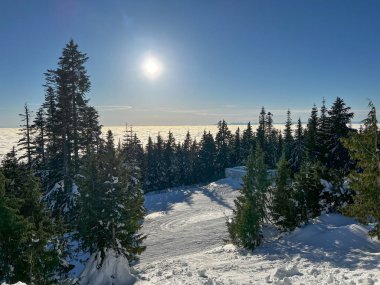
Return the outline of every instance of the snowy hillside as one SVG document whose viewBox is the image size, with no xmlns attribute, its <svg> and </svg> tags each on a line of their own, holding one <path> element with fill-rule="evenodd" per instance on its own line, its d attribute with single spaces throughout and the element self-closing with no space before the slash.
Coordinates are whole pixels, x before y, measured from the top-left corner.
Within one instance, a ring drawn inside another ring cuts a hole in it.
<svg viewBox="0 0 380 285">
<path fill-rule="evenodd" d="M 299 229 L 290 234 L 281 236 L 272 228 L 265 228 L 265 243 L 253 252 L 238 249 L 224 241 L 227 237 L 226 221 L 232 212 L 233 201 L 238 193 L 239 181 L 229 178 L 217 181 L 206 186 L 172 190 L 167 192 L 146 194 L 146 205 L 148 212 L 143 229 L 148 236 L 146 241 L 147 249 L 142 255 L 139 263 L 133 269 L 140 280 L 136 284 L 140 285 L 147 284 L 270 284 L 380 284 L 380 243 L 367 237 L 367 228 L 359 224 L 355 220 L 336 214 L 324 215 L 309 225 Z"/>
</svg>

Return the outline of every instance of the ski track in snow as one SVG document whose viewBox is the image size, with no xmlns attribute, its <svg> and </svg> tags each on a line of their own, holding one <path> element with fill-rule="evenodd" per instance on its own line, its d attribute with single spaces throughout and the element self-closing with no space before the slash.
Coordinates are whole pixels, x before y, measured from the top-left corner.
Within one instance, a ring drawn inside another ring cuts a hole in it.
<svg viewBox="0 0 380 285">
<path fill-rule="evenodd" d="M 136 284 L 140 285 L 155 284 L 163 285 L 168 284 L 206 284 L 210 285 L 239 284 L 345 284 L 380 284 L 380 243 L 367 237 L 367 228 L 352 219 L 336 214 L 324 215 L 313 221 L 310 225 L 297 229 L 293 233 L 278 235 L 277 231 L 271 227 L 264 227 L 265 242 L 253 252 L 237 248 L 231 244 L 226 244 L 227 236 L 226 221 L 232 213 L 233 201 L 238 194 L 237 190 L 240 184 L 237 180 L 229 178 L 210 183 L 206 186 L 179 188 L 146 195 L 145 205 L 148 211 L 142 231 L 148 235 L 145 244 L 148 248 L 141 256 L 139 263 L 132 268 L 139 280 Z"/>
</svg>

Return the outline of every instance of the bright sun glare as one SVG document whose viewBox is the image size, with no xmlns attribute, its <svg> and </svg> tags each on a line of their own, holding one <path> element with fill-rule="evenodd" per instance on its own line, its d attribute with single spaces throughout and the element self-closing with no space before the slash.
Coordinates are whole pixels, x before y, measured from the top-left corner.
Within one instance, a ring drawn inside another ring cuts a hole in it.
<svg viewBox="0 0 380 285">
<path fill-rule="evenodd" d="M 142 66 L 142 68 L 144 75 L 151 79 L 155 79 L 155 78 L 159 77 L 163 69 L 162 64 L 156 57 L 151 56 L 147 56 L 147 57 L 143 59 Z"/>
</svg>

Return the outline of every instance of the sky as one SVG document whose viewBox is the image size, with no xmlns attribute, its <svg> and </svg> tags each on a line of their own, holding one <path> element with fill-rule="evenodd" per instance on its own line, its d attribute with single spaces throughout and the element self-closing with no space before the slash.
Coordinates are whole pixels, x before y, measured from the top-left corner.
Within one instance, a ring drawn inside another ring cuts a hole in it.
<svg viewBox="0 0 380 285">
<path fill-rule="evenodd" d="M 273 114 L 275 123 L 284 123 L 287 109 L 291 110 L 294 122 L 300 117 L 305 122 L 314 103 L 319 107 L 324 97 L 329 107 L 339 95 L 356 114 L 354 121 L 361 121 L 367 112 L 368 97 L 380 108 L 380 1 L 374 0 L 246 0 L 239 1 L 207 0 L 124 1 L 80 0 L 0 0 L 0 127 L 17 127 L 20 123 L 19 114 L 26 102 L 33 110 L 40 106 L 44 97 L 44 71 L 55 68 L 64 47 L 72 37 L 79 46 L 79 50 L 87 54 L 89 59 L 86 65 L 92 84 L 91 90 L 86 96 L 98 110 L 102 125 L 186 125 L 213 124 L 222 119 L 230 123 L 257 121 L 262 106 Z M 145 75 L 140 65 L 148 55 L 162 62 L 162 73 L 153 79 Z"/>
</svg>

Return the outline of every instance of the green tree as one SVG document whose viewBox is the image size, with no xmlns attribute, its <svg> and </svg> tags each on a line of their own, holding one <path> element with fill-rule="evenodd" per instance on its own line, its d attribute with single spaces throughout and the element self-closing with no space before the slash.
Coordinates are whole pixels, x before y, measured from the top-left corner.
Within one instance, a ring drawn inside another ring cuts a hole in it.
<svg viewBox="0 0 380 285">
<path fill-rule="evenodd" d="M 349 151 L 351 158 L 357 160 L 356 169 L 351 171 L 349 175 L 350 181 L 350 188 L 354 189 L 356 194 L 353 198 L 354 203 L 348 206 L 347 213 L 359 219 L 364 223 L 375 222 L 377 227 L 370 233 L 380 238 L 380 152 L 379 131 L 377 123 L 376 108 L 370 100 L 369 105 L 370 110 L 367 117 L 363 122 L 365 127 L 361 133 L 352 133 L 350 137 L 342 139 L 343 144 Z"/>
<path fill-rule="evenodd" d="M 289 161 L 291 167 L 293 172 L 298 172 L 305 156 L 304 138 L 304 134 L 301 120 L 300 117 L 297 123 L 297 128 L 295 134 L 294 142 L 293 144 L 293 148 L 291 152 L 291 157 Z"/>
<path fill-rule="evenodd" d="M 237 129 L 234 136 L 233 135 L 231 150 L 231 166 L 236 166 L 240 165 L 242 161 L 241 158 L 241 143 L 240 128 L 237 128 Z"/>
<path fill-rule="evenodd" d="M 307 153 L 308 158 L 312 160 L 312 161 L 316 161 L 317 159 L 318 152 L 317 145 L 319 123 L 318 114 L 318 110 L 316 106 L 314 105 L 312 109 L 311 114 L 308 120 L 307 126 L 304 135 L 305 145 L 305 149 Z"/>
<path fill-rule="evenodd" d="M 270 183 L 267 177 L 267 169 L 264 162 L 264 154 L 259 144 L 257 146 L 254 154 L 252 150 L 248 158 L 247 167 L 247 173 L 243 180 L 244 182 L 243 188 L 239 191 L 241 195 L 235 200 L 235 207 L 232 219 L 227 224 L 230 237 L 233 243 L 237 245 L 252 249 L 260 245 L 262 238 L 262 227 L 266 217 L 267 195 L 268 188 Z"/>
<path fill-rule="evenodd" d="M 323 167 L 317 162 L 303 161 L 300 168 L 299 172 L 295 174 L 295 181 L 294 185 L 295 189 L 295 199 L 297 202 L 297 220 L 298 224 L 308 222 L 312 218 L 319 216 L 321 211 L 321 198 L 323 187 L 320 181 L 323 175 Z"/>
<path fill-rule="evenodd" d="M 215 142 L 213 136 L 209 131 L 207 134 L 205 130 L 200 142 L 199 156 L 198 161 L 198 165 L 199 175 L 198 173 L 199 181 L 205 182 L 210 181 L 216 178 L 216 168 L 215 163 L 216 151 L 216 147 Z"/>
<path fill-rule="evenodd" d="M 351 107 L 346 107 L 346 105 L 341 98 L 337 97 L 331 108 L 328 112 L 329 116 L 328 118 L 327 137 L 327 141 L 325 142 L 327 147 L 327 166 L 340 172 L 342 177 L 347 174 L 349 170 L 352 165 L 352 161 L 350 159 L 347 148 L 342 145 L 341 139 L 347 137 L 350 131 L 349 125 L 355 113 L 350 112 Z"/>
<path fill-rule="evenodd" d="M 144 238 L 138 231 L 141 227 L 144 214 L 143 201 L 143 194 L 139 180 L 131 175 L 129 166 L 123 162 L 123 155 L 115 150 L 112 132 L 108 131 L 105 145 L 101 149 L 100 153 L 89 153 L 86 157 L 85 162 L 77 182 L 79 186 L 80 196 L 78 200 L 77 228 L 78 232 L 78 237 L 84 250 L 92 253 L 100 251 L 103 259 L 107 249 L 113 249 L 120 254 L 124 255 L 131 260 L 143 251 L 145 247 L 141 245 Z"/>
<path fill-rule="evenodd" d="M 31 116 L 32 116 L 31 112 L 26 103 L 24 106 L 24 112 L 21 114 L 19 114 L 22 119 L 21 120 L 25 123 L 20 126 L 21 127 L 19 135 L 21 135 L 21 137 L 18 143 L 19 150 L 25 153 L 20 156 L 20 160 L 25 159 L 26 159 L 26 164 L 30 169 L 32 166 L 32 155 L 34 147 L 32 137 L 32 120 Z"/>
<path fill-rule="evenodd" d="M 232 134 L 228 128 L 227 123 L 223 120 L 218 122 L 218 131 L 215 137 L 216 151 L 216 157 L 215 162 L 216 172 L 218 176 L 219 177 L 223 177 L 225 169 L 226 168 L 230 166 L 231 166 L 230 157 L 231 156 L 230 149 L 230 143 L 232 138 Z"/>
<path fill-rule="evenodd" d="M 283 154 L 280 159 L 278 163 L 277 170 L 277 174 L 275 180 L 275 185 L 272 189 L 272 200 L 270 210 L 271 210 L 271 214 L 275 224 L 285 231 L 293 230 L 297 225 L 297 215 L 296 206 L 294 198 L 294 190 L 293 185 L 291 179 L 291 172 L 290 167 Z"/>
<path fill-rule="evenodd" d="M 253 131 L 250 122 L 248 122 L 247 127 L 243 132 L 242 138 L 241 141 L 241 151 L 242 163 L 246 163 L 246 161 L 250 152 L 251 148 L 255 148 L 255 144 Z"/>
<path fill-rule="evenodd" d="M 288 162 L 290 160 L 292 152 L 294 142 L 292 132 L 293 134 L 292 126 L 291 113 L 289 109 L 287 112 L 287 119 L 285 125 L 284 133 L 283 146 L 285 158 Z"/>
<path fill-rule="evenodd" d="M 0 173 L 0 218 L 1 222 L 0 233 L 0 274 L 13 283 L 20 280 L 31 284 L 52 284 L 56 282 L 55 277 L 56 272 L 58 272 L 60 264 L 56 247 L 53 241 L 55 235 L 53 225 L 49 219 L 49 215 L 41 201 L 41 195 L 39 183 L 37 179 L 25 165 L 19 164 L 11 159 L 12 155 L 9 155 L 7 159 L 3 162 L 3 166 L 5 177 Z"/>
</svg>

